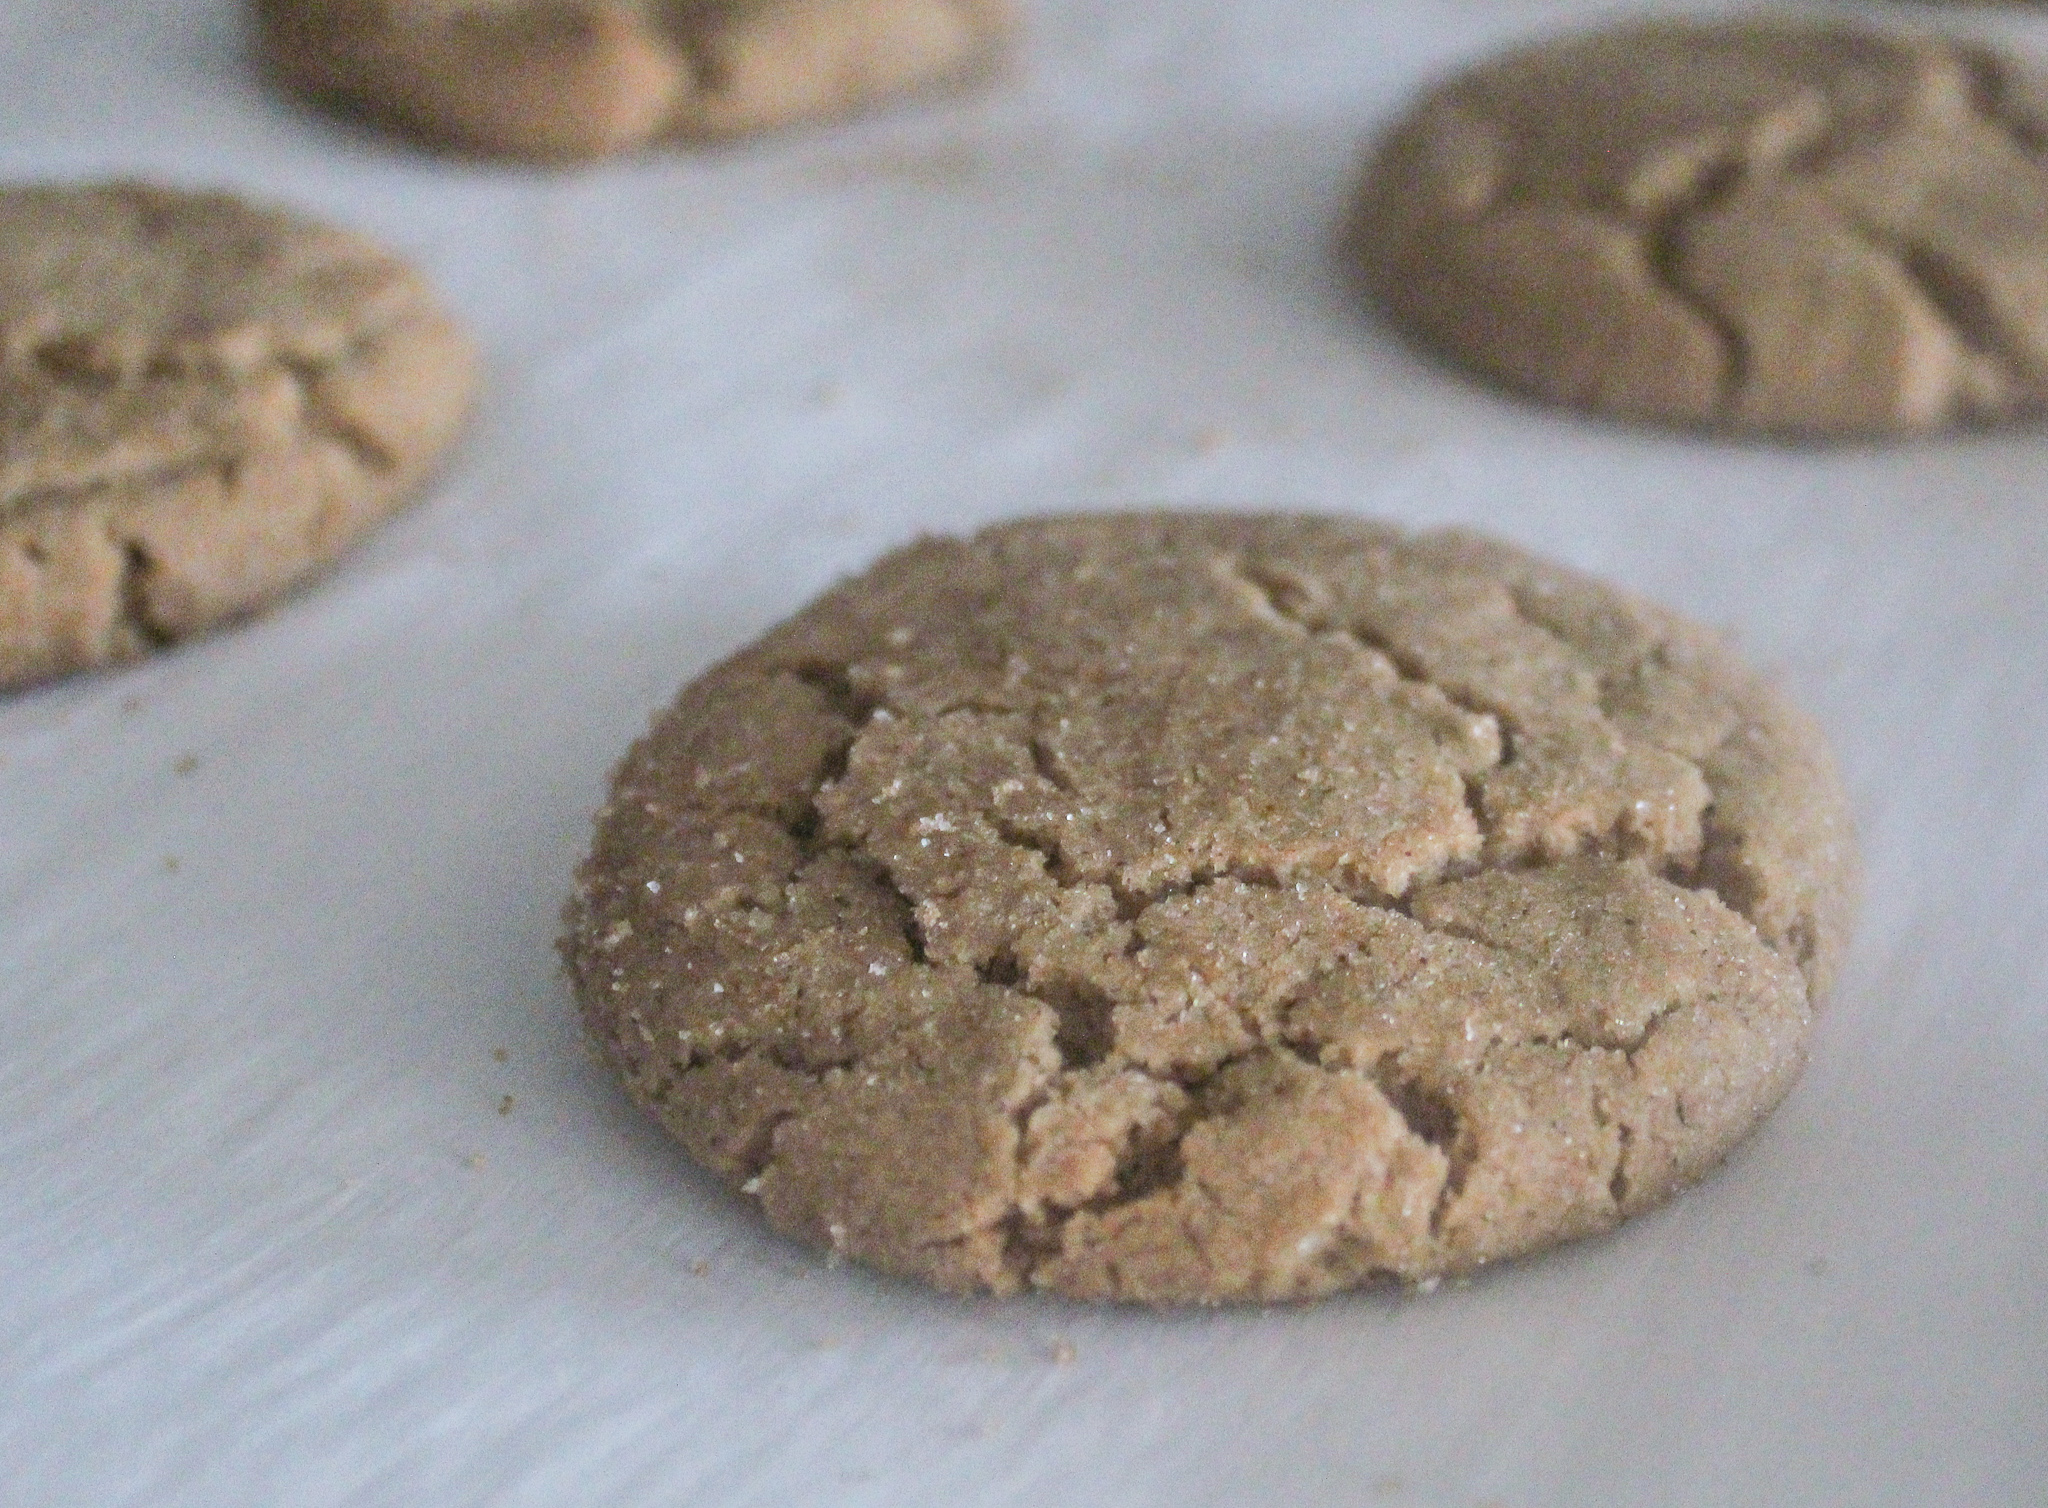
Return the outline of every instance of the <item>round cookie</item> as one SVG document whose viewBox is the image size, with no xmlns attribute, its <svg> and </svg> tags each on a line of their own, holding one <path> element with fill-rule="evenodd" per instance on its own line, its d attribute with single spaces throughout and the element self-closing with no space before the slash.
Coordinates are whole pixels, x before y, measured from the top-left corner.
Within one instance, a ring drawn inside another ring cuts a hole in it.
<svg viewBox="0 0 2048 1508">
<path fill-rule="evenodd" d="M 1163 514 L 1037 519 L 900 549 L 693 682 L 623 760 L 567 912 L 563 953 L 587 1022 L 630 1088 L 697 1159 L 755 1197 L 777 1230 L 937 1286 L 1155 1302 L 1301 1298 L 1384 1277 L 1422 1280 L 1605 1229 L 1707 1171 L 1786 1093 L 1849 925 L 1854 857 L 1843 791 L 1815 730 L 1699 627 L 1623 593 L 1469 533 L 1419 534 L 1337 518 Z"/>
<path fill-rule="evenodd" d="M 1367 172 L 1348 233 L 1350 253 L 1392 318 L 1421 341 L 1511 387 L 1552 401 L 1632 418 L 1812 440 L 1905 434 L 2040 414 L 2048 391 L 2048 88 L 1992 53 L 1962 44 L 1786 20 L 1713 24 L 1654 22 L 1551 42 L 1476 67 L 1429 93 L 1383 142 Z"/>
<path fill-rule="evenodd" d="M 455 434 L 476 382 L 474 350 L 410 267 L 361 237 L 219 194 L 115 184 L 0 188 L 0 688 L 130 657 L 261 606 L 402 504 Z"/>
<path fill-rule="evenodd" d="M 1006 0 L 254 0 L 258 47 L 276 75 L 293 87 L 447 148 L 542 161 L 587 158 L 636 147 L 658 138 L 721 138 L 850 113 L 879 98 L 966 80 L 993 68 L 1010 30 Z"/>
</svg>

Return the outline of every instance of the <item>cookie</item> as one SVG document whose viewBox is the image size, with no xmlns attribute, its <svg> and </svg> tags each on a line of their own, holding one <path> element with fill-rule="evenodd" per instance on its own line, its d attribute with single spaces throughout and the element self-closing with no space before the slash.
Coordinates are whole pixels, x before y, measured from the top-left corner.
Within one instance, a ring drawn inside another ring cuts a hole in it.
<svg viewBox="0 0 2048 1508">
<path fill-rule="evenodd" d="M 993 68 L 1010 30 L 1005 0 L 255 0 L 258 49 L 277 77 L 305 94 L 335 102 L 443 148 L 543 161 L 591 158 L 667 138 L 720 139 L 849 113 L 884 97 L 968 80 Z"/>
<path fill-rule="evenodd" d="M 2048 86 L 2004 59 L 1972 46 L 1812 23 L 1740 21 L 1720 24 L 1649 23 L 1553 42 L 1476 67 L 1428 94 L 1382 143 L 1360 189 L 1347 241 L 1367 284 L 1400 327 L 1475 371 L 1536 397 L 1629 418 L 1807 440 L 1901 435 L 2040 415 L 2048 384 Z"/>
<path fill-rule="evenodd" d="M 1812 726 L 1698 626 L 1597 582 L 1464 532 L 1418 535 L 1336 518 L 1161 514 L 1038 519 L 902 548 L 691 683 L 623 760 L 567 912 L 563 953 L 588 1026 L 631 1090 L 698 1160 L 756 1199 L 776 1230 L 944 1288 L 1151 1302 L 1302 1298 L 1385 1277 L 1421 1281 L 1608 1228 L 1706 1172 L 1783 1096 L 1799 1069 L 1814 1007 L 1845 947 L 1855 861 L 1842 787 Z"/>
<path fill-rule="evenodd" d="M 392 254 L 350 233 L 220 194 L 113 184 L 0 188 L 0 688 L 131 657 L 262 606 L 406 501 L 456 432 L 476 380 L 473 348 L 412 270 Z"/>
</svg>

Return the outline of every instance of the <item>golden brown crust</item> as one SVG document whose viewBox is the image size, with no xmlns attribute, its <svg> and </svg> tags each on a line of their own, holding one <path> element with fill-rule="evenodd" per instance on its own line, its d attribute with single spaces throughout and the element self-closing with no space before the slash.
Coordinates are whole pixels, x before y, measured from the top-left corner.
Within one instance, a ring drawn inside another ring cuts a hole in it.
<svg viewBox="0 0 2048 1508">
<path fill-rule="evenodd" d="M 756 1196 L 778 1229 L 943 1286 L 1151 1301 L 1296 1298 L 1371 1279 L 1454 1272 L 1609 1226 L 1702 1174 L 1779 1099 L 1800 1068 L 1813 995 L 1843 946 L 1854 865 L 1840 789 L 1815 733 L 1706 632 L 1646 603 L 1488 540 L 1323 518 L 1159 514 L 1029 521 L 897 551 L 690 685 L 622 764 L 567 917 L 564 953 L 589 1025 L 640 1097 L 701 1160 Z"/>
<path fill-rule="evenodd" d="M 1550 400 L 1636 418 L 1809 439 L 1907 433 L 2036 415 L 2048 406 L 2048 179 L 2041 80 L 1973 47 L 1796 21 L 1658 22 L 1553 41 L 1473 68 L 1427 94 L 1381 143 L 1357 199 L 1347 242 L 1374 293 L 1403 327 L 1449 356 L 1507 385 Z"/>
<path fill-rule="evenodd" d="M 841 116 L 893 95 L 970 80 L 994 66 L 1011 28 L 1004 0 L 255 0 L 256 42 L 277 78 L 302 93 L 334 102 L 442 148 L 540 161 L 575 161 L 629 149 L 662 138 L 721 138 Z"/>
<path fill-rule="evenodd" d="M 123 659 L 258 607 L 342 549 L 410 496 L 457 430 L 475 383 L 475 352 L 417 275 L 391 255 L 350 234 L 221 195 L 122 185 L 0 189 L 0 576 L 0 688 Z"/>
</svg>

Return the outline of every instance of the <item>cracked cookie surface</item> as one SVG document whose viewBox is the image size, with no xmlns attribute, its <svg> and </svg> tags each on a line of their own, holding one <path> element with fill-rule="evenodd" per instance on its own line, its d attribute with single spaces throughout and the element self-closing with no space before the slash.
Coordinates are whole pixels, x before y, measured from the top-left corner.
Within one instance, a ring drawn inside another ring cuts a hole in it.
<svg viewBox="0 0 2048 1508">
<path fill-rule="evenodd" d="M 1815 730 L 1696 625 L 1487 539 L 1316 517 L 1141 514 L 1031 520 L 900 549 L 689 685 L 622 762 L 568 910 L 563 952 L 587 1022 L 632 1090 L 699 1160 L 755 1197 L 778 1230 L 940 1286 L 1154 1302 L 1306 1297 L 1368 1281 L 1459 1271 L 1613 1225 L 1705 1172 L 1787 1091 L 1848 926 L 1854 861 L 1843 792 Z"/>
<path fill-rule="evenodd" d="M 1478 66 L 1429 93 L 1380 145 L 1358 197 L 1347 237 L 1369 285 L 1400 326 L 1451 357 L 1511 387 L 1548 400 L 1634 418 L 1809 440 L 1902 434 L 2039 416 L 2048 399 L 2048 92 L 2038 77 L 1983 48 L 1836 26 L 1752 21 L 1717 24 L 1649 23 L 1554 42 Z"/>
<path fill-rule="evenodd" d="M 456 432 L 476 381 L 472 346 L 404 262 L 357 236 L 223 195 L 114 184 L 0 188 L 0 688 L 131 657 L 262 605 L 404 503 Z"/>
<path fill-rule="evenodd" d="M 717 139 L 844 115 L 889 96 L 971 80 L 997 65 L 1011 29 L 1006 0 L 254 0 L 257 44 L 273 72 L 289 85 L 445 148 L 543 161 L 590 158 L 668 139 Z"/>
</svg>

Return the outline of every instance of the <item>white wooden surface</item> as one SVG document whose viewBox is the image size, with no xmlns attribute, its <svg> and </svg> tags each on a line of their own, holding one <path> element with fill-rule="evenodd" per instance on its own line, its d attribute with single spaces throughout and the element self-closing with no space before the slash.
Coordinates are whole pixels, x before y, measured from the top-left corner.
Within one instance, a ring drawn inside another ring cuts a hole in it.
<svg viewBox="0 0 2048 1508">
<path fill-rule="evenodd" d="M 0 1501 L 37 1505 L 1283 1505 L 2040 1504 L 2048 1486 L 2048 435 L 1811 453 L 1634 432 L 1501 400 L 1410 354 L 1355 310 L 1328 261 L 1329 230 L 1361 139 L 1427 76 L 1511 38 L 1615 8 L 1563 0 L 1037 0 L 1019 73 L 991 96 L 698 156 L 653 156 L 573 175 L 441 162 L 280 104 L 251 80 L 224 0 L 13 0 L 0 17 L 0 174 L 143 174 L 287 199 L 391 239 L 431 267 L 489 346 L 491 392 L 464 450 L 425 504 L 275 615 L 143 665 L 0 701 Z M 1869 864 L 1863 928 L 1804 1083 L 1766 1129 L 1701 1189 L 1615 1235 L 1425 1296 L 1370 1294 L 1300 1309 L 1162 1314 L 952 1300 L 824 1264 L 775 1238 L 671 1149 L 583 1054 L 551 952 L 556 912 L 612 759 L 679 682 L 895 541 L 1020 511 L 1163 501 L 1292 505 L 1485 526 L 1726 624 L 1826 722 L 1854 787 Z M 2048 19 L 1910 11 L 1998 29 L 2048 58 Z"/>
</svg>

